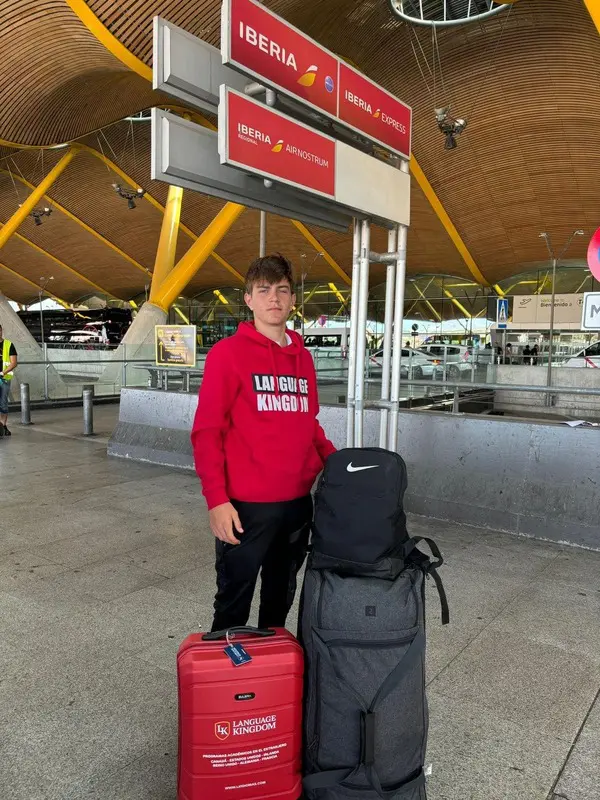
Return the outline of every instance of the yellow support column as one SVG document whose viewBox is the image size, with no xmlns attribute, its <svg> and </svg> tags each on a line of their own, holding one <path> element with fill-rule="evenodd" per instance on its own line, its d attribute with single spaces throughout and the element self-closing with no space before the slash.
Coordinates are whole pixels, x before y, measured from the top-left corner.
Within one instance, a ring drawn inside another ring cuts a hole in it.
<svg viewBox="0 0 600 800">
<path fill-rule="evenodd" d="M 76 149 L 70 148 L 68 151 L 35 189 L 31 193 L 23 203 L 6 223 L 0 228 L 0 249 L 6 242 L 10 237 L 19 227 L 74 158 L 77 153 Z"/>
<path fill-rule="evenodd" d="M 337 274 L 347 285 L 351 285 L 351 279 L 344 271 L 335 260 L 320 243 L 303 223 L 292 219 L 291 222 L 298 230 L 317 251 L 318 253 L 322 253 L 324 259 Z"/>
<path fill-rule="evenodd" d="M 410 171 L 429 202 L 472 275 L 479 284 L 489 287 L 489 283 L 481 272 L 437 195 L 424 173 L 414 155 L 412 155 L 410 162 Z"/>
<path fill-rule="evenodd" d="M 466 319 L 472 318 L 472 314 L 458 301 L 450 291 L 442 286 L 441 288 L 444 293 L 451 301 L 464 315 Z"/>
<path fill-rule="evenodd" d="M 188 285 L 198 270 L 204 263 L 244 210 L 244 206 L 229 202 L 221 210 L 166 278 L 155 294 L 153 304 L 167 311 L 178 296 Z"/>
<path fill-rule="evenodd" d="M 150 292 L 150 302 L 154 301 L 155 296 L 163 282 L 174 267 L 175 261 L 183 192 L 182 187 L 170 186 L 164 213 L 156 256 Z"/>
<path fill-rule="evenodd" d="M 591 17 L 599 33 L 600 33 L 600 4 L 599 0 L 583 0 Z"/>
<path fill-rule="evenodd" d="M 417 285 L 416 283 L 412 283 L 415 289 L 421 298 L 429 309 L 437 319 L 440 323 L 442 320 L 441 316 L 432 304 L 421 289 Z"/>
</svg>

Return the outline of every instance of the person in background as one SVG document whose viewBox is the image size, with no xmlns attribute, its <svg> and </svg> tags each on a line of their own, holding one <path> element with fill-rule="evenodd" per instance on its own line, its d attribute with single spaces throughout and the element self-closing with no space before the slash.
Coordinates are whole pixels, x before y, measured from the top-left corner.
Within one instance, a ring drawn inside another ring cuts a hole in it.
<svg viewBox="0 0 600 800">
<path fill-rule="evenodd" d="M 262 569 L 258 627 L 284 627 L 296 590 L 296 577 L 306 555 L 313 510 L 311 490 L 327 459 L 335 450 L 317 420 L 319 410 L 314 362 L 300 335 L 285 326 L 296 300 L 291 263 L 279 254 L 259 258 L 252 263 L 247 274 L 245 302 L 254 314 L 254 322 L 241 322 L 235 335 L 216 343 L 208 354 L 191 436 L 195 462 L 209 510 L 210 525 L 216 539 L 217 588 L 213 632 L 247 624 L 258 576 Z"/>
<path fill-rule="evenodd" d="M 528 343 L 526 345 L 523 351 L 523 364 L 526 365 L 530 365 L 531 363 L 531 350 Z"/>
<path fill-rule="evenodd" d="M 0 437 L 12 435 L 7 426 L 8 412 L 8 404 L 11 382 L 13 376 L 13 372 L 17 365 L 17 351 L 13 343 L 9 340 L 3 338 L 3 332 L 1 324 L 0 326 L 0 352 L 2 360 L 2 369 L 0 373 Z"/>
<path fill-rule="evenodd" d="M 538 364 L 539 349 L 537 344 L 535 344 L 531 351 L 531 355 L 532 357 L 531 361 L 533 366 L 537 366 Z"/>
</svg>

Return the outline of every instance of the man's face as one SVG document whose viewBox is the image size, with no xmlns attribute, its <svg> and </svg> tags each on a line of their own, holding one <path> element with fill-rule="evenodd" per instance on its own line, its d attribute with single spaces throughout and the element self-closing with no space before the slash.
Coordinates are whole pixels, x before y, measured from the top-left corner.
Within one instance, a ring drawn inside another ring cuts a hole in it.
<svg viewBox="0 0 600 800">
<path fill-rule="evenodd" d="M 265 282 L 255 283 L 251 294 L 246 293 L 245 302 L 254 314 L 255 320 L 263 324 L 280 327 L 285 324 L 295 303 L 295 296 L 292 292 L 290 285 L 286 280 L 277 284 L 269 284 Z"/>
</svg>

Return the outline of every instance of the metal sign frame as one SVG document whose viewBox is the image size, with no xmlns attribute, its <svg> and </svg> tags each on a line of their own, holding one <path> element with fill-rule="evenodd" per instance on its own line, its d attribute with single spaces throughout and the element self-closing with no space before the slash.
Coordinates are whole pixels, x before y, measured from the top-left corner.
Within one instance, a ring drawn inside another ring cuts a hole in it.
<svg viewBox="0 0 600 800">
<path fill-rule="evenodd" d="M 301 194 L 283 185 L 266 188 L 262 179 L 253 177 L 242 171 L 222 165 L 219 160 L 217 133 L 169 112 L 154 108 L 152 113 L 151 178 L 219 198 L 249 206 L 281 216 L 294 218 L 309 225 L 315 225 L 346 234 L 356 213 L 342 208 L 332 202 L 306 193 Z M 185 147 L 180 143 L 189 139 L 187 149 L 191 151 L 189 163 L 184 163 L 182 154 Z"/>
<path fill-rule="evenodd" d="M 383 219 L 389 229 L 387 254 L 384 258 L 370 251 L 370 223 L 383 218 L 374 216 L 374 207 L 390 212 L 390 206 L 371 204 L 369 215 L 361 213 L 321 192 L 282 178 L 269 172 L 260 171 L 262 178 L 251 177 L 248 165 L 235 164 L 235 170 L 220 163 L 228 150 L 228 129 L 224 117 L 228 92 L 233 92 L 258 105 L 262 104 L 237 91 L 228 75 L 251 75 L 262 85 L 269 86 L 297 103 L 338 124 L 340 131 L 350 131 L 401 157 L 400 168 L 406 189 L 397 189 L 410 197 L 409 154 L 402 153 L 360 129 L 339 119 L 341 59 L 254 0 L 247 1 L 337 60 L 337 94 L 335 115 L 230 59 L 231 5 L 236 0 L 224 0 L 222 8 L 222 73 L 213 68 L 216 55 L 209 45 L 164 21 L 155 21 L 154 73 L 157 87 L 202 107 L 205 102 L 214 110 L 217 93 L 219 98 L 219 134 L 213 133 L 196 124 L 153 109 L 152 177 L 254 207 L 339 230 L 347 230 L 349 218 L 354 218 L 353 256 L 347 411 L 347 443 L 349 447 L 363 447 L 364 408 L 371 407 L 381 410 L 380 446 L 392 450 L 397 448 L 408 222 L 410 213 L 396 214 L 397 220 Z M 374 259 L 387 264 L 384 352 L 385 376 L 382 381 L 381 401 L 365 403 L 365 366 L 370 262 Z M 192 48 L 191 63 L 208 63 L 208 70 L 198 75 L 178 50 L 169 63 L 173 41 L 180 33 L 185 35 L 179 41 L 180 49 Z M 271 112 L 335 143 L 336 148 L 343 143 L 343 135 L 333 138 L 300 121 L 269 107 Z M 176 129 L 181 133 L 181 147 L 188 150 L 186 158 L 176 159 L 171 138 Z M 412 109 L 366 77 L 361 77 L 408 109 L 411 114 L 409 141 L 412 134 Z M 218 93 L 213 80 L 224 73 Z M 369 181 L 380 186 L 381 178 L 375 179 L 369 169 Z"/>
</svg>

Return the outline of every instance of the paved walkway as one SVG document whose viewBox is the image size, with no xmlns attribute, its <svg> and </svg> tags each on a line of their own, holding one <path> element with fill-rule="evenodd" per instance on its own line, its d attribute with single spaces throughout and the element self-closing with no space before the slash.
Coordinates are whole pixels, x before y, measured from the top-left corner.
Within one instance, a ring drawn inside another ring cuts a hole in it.
<svg viewBox="0 0 600 800">
<path fill-rule="evenodd" d="M 37 413 L 35 426 L 24 430 L 14 423 L 12 439 L 0 441 L 0 484 L 3 490 L 0 559 L 0 797 L 13 800 L 175 800 L 177 734 L 175 660 L 178 643 L 190 632 L 209 625 L 213 590 L 212 540 L 195 475 L 107 459 L 104 438 L 79 439 L 81 409 Z M 433 767 L 428 800 L 600 800 L 600 555 L 421 518 L 410 519 L 412 533 L 435 537 L 448 559 L 442 572 L 451 603 L 452 625 L 440 627 L 437 595 L 430 591 L 428 621 L 428 672 L 431 721 L 429 755 Z M 117 406 L 98 409 L 96 429 L 107 434 L 115 417 Z"/>
</svg>

